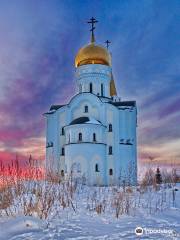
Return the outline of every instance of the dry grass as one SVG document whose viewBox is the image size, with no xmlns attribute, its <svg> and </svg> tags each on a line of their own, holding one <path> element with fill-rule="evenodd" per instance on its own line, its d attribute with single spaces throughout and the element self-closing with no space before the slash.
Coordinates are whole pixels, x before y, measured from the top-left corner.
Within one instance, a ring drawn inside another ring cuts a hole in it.
<svg viewBox="0 0 180 240">
<path fill-rule="evenodd" d="M 40 180 L 34 180 L 28 179 L 28 180 L 17 178 L 17 175 L 9 176 L 1 175 L 4 184 L 0 190 L 0 216 L 14 216 L 20 214 L 27 216 L 36 216 L 42 219 L 47 219 L 56 215 L 61 211 L 68 209 L 72 210 L 75 213 L 81 210 L 83 207 L 91 213 L 100 215 L 109 213 L 118 218 L 122 215 L 134 215 L 139 208 L 145 208 L 149 214 L 155 213 L 161 211 L 169 206 L 170 202 L 174 204 L 176 200 L 173 192 L 169 194 L 166 190 L 170 187 L 175 186 L 177 178 L 174 172 L 170 174 L 162 173 L 163 185 L 156 185 L 152 171 L 148 171 L 145 175 L 141 183 L 138 187 L 132 187 L 125 183 L 123 186 L 99 187 L 89 187 L 82 185 L 83 181 L 77 182 L 72 173 L 68 176 L 65 177 L 58 174 L 52 174 L 52 171 L 49 171 L 44 179 Z M 37 179 L 35 175 L 33 179 Z M 148 198 L 148 202 L 144 200 Z"/>
</svg>

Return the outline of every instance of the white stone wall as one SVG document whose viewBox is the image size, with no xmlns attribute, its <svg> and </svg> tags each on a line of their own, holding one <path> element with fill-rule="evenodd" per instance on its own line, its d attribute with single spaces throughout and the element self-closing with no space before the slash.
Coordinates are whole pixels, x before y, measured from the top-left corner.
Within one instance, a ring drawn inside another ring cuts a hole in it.
<svg viewBox="0 0 180 240">
<path fill-rule="evenodd" d="M 59 168 L 59 129 L 58 118 L 56 113 L 48 115 L 47 119 L 46 138 L 46 167 L 49 169 L 56 169 L 57 172 Z"/>
<path fill-rule="evenodd" d="M 71 172 L 73 164 L 75 163 L 80 164 L 81 168 L 81 173 L 86 179 L 88 184 L 91 185 L 104 185 L 106 184 L 105 167 L 105 158 L 106 160 L 105 152 L 105 148 L 106 148 L 105 144 L 100 144 L 82 143 L 72 144 L 65 145 L 65 163 L 67 167 L 67 172 Z M 98 164 L 99 169 L 99 173 L 95 171 L 95 165 Z"/>
<path fill-rule="evenodd" d="M 73 107 L 71 113 L 72 111 L 72 119 L 75 119 L 81 116 L 90 116 L 96 119 L 99 119 L 99 110 L 95 104 L 87 99 L 84 99 L 84 101 L 81 101 L 80 104 Z M 85 111 L 85 106 L 88 106 L 88 111 L 86 114 Z"/>
<path fill-rule="evenodd" d="M 101 88 L 101 83 L 103 86 L 103 95 L 107 97 L 110 97 L 110 89 L 111 71 L 111 67 L 105 65 L 97 64 L 90 64 L 88 65 L 84 65 L 77 68 L 76 71 L 77 89 L 78 87 L 79 92 L 90 92 L 90 83 L 92 83 L 93 89 L 92 93 L 100 96 L 102 95 Z"/>
<path fill-rule="evenodd" d="M 99 124 L 90 124 L 86 123 L 88 124 L 80 124 L 70 125 L 65 127 L 65 132 L 66 144 L 72 143 L 76 143 L 79 142 L 79 133 L 83 134 L 82 135 L 82 141 L 85 142 L 93 142 L 93 133 L 97 134 L 96 135 L 96 142 L 103 143 L 105 142 L 104 135 L 105 127 Z"/>
</svg>

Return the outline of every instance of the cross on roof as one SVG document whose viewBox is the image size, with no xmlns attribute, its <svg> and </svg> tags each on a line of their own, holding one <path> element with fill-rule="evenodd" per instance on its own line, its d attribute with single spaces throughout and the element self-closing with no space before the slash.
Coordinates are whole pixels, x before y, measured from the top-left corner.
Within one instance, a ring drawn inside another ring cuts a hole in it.
<svg viewBox="0 0 180 240">
<path fill-rule="evenodd" d="M 92 34 L 91 35 L 91 41 L 92 43 L 95 42 L 94 32 L 95 28 L 94 24 L 98 22 L 93 16 L 90 20 L 91 21 L 86 22 L 90 24 L 91 24 L 91 29 L 90 30 Z"/>
<path fill-rule="evenodd" d="M 108 40 L 105 41 L 107 49 L 109 48 L 109 44 L 112 43 Z"/>
</svg>

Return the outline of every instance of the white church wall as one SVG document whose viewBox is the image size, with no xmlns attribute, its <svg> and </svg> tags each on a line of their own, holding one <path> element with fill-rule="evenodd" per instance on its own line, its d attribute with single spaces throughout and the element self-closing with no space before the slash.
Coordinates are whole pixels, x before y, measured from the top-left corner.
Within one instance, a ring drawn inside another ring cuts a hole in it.
<svg viewBox="0 0 180 240">
<path fill-rule="evenodd" d="M 137 182 L 137 145 L 136 138 L 137 140 L 136 134 L 137 120 L 136 122 L 137 115 L 136 117 L 137 111 L 136 113 L 136 108 L 134 108 L 131 115 L 131 131 L 133 140 L 132 144 L 133 142 L 132 151 L 132 158 L 133 174 L 133 178 L 135 185 Z"/>
<path fill-rule="evenodd" d="M 54 163 L 54 156 L 53 149 L 52 145 L 54 140 L 53 135 L 53 131 L 51 131 L 51 128 L 53 124 L 53 118 L 54 118 L 52 114 L 48 115 L 47 114 L 46 123 L 46 168 L 50 169 L 51 165 L 52 167 Z M 50 146 L 52 147 L 49 147 Z"/>
<path fill-rule="evenodd" d="M 107 155 L 107 162 L 106 167 L 107 165 L 106 169 L 107 183 L 110 184 L 112 184 L 115 180 L 116 176 L 115 172 L 116 174 L 115 164 L 115 160 L 113 155 Z M 112 169 L 113 173 L 112 176 L 109 174 L 110 169 Z"/>
<path fill-rule="evenodd" d="M 97 184 L 97 179 L 101 184 L 105 181 L 105 177 L 104 164 L 103 162 L 105 158 L 105 148 L 106 148 L 105 144 L 101 144 L 83 143 L 79 143 L 77 144 L 69 144 L 65 146 L 65 163 L 67 166 L 67 172 L 71 172 L 71 168 L 74 163 L 80 163 L 81 165 L 81 174 L 85 176 L 88 182 L 88 184 L 92 185 Z M 95 164 L 99 164 L 98 165 L 100 171 L 99 172 L 95 172 Z"/>
<path fill-rule="evenodd" d="M 84 93 L 74 97 L 67 108 L 67 105 L 62 112 L 60 109 L 59 113 L 52 114 L 48 117 L 47 136 L 47 140 L 53 140 L 53 148 L 49 148 L 47 151 L 47 159 L 49 155 L 51 165 L 54 169 L 65 170 L 65 168 L 70 169 L 70 164 L 76 162 L 75 157 L 83 159 L 83 156 L 86 163 L 83 167 L 83 172 L 88 165 L 87 161 L 91 161 L 94 165 L 92 154 L 85 157 L 86 147 L 80 155 L 79 150 L 82 145 L 72 144 L 68 143 L 78 143 L 78 135 L 80 131 L 83 135 L 83 141 L 88 142 L 92 142 L 93 138 L 93 133 L 96 133 L 96 141 L 98 142 L 107 144 L 103 151 L 99 151 L 97 147 L 99 144 L 90 143 L 90 147 L 96 154 L 98 150 L 99 162 L 101 166 L 102 172 L 90 172 L 90 166 L 87 168 L 92 176 L 86 174 L 86 177 L 92 181 L 89 184 L 107 184 L 119 183 L 118 177 L 121 175 L 121 179 L 128 179 L 127 169 L 133 165 L 136 167 L 136 142 L 132 145 L 120 145 L 120 139 L 124 137 L 125 143 L 128 138 L 136 139 L 136 111 L 129 112 L 129 110 L 120 110 L 112 105 L 107 103 L 103 103 L 94 95 L 88 93 Z M 88 112 L 87 116 L 91 117 L 93 114 L 93 108 L 100 112 L 99 119 L 104 125 L 88 124 L 72 125 L 68 126 L 67 124 L 74 119 L 74 112 L 76 112 L 75 117 L 82 117 L 82 110 L 85 104 L 88 105 Z M 108 147 L 113 146 L 113 155 L 108 155 Z M 108 126 L 111 122 L 113 130 L 112 132 L 108 132 Z M 64 129 L 65 135 L 62 137 L 60 133 L 63 126 L 65 126 Z M 61 156 L 62 146 L 65 150 L 65 156 Z M 132 176 L 135 182 L 136 180 L 136 170 Z M 110 177 L 109 173 L 110 168 L 114 172 Z M 91 155 L 91 160 L 87 157 Z M 83 95 L 86 95 L 85 101 Z M 78 152 L 75 151 L 77 147 Z"/>
<path fill-rule="evenodd" d="M 118 179 L 118 172 L 120 167 L 119 158 L 119 153 L 120 155 L 119 148 L 119 135 L 120 131 L 119 124 L 119 112 L 118 108 L 110 104 L 105 104 L 106 106 L 106 110 L 107 128 L 107 132 L 106 136 L 107 140 L 107 168 L 106 170 L 108 183 L 110 184 L 117 183 Z M 109 155 L 108 148 L 110 146 L 112 146 L 112 155 Z M 109 132 L 108 129 L 109 124 L 112 124 L 112 132 Z M 109 170 L 112 169 L 113 173 L 112 175 L 109 175 Z"/>
<path fill-rule="evenodd" d="M 103 102 L 95 95 L 90 93 L 84 93 L 80 94 L 77 94 L 77 95 L 73 97 L 68 106 L 69 120 L 70 123 L 73 119 L 84 116 L 94 117 L 96 119 L 101 121 L 102 123 L 105 120 L 103 114 L 102 116 L 104 106 Z M 90 108 L 88 112 L 89 113 L 84 113 L 84 107 L 86 103 Z"/>
<path fill-rule="evenodd" d="M 96 147 L 95 151 L 98 148 L 99 151 L 96 151 L 94 153 L 93 158 L 92 156 L 91 163 L 90 180 L 90 184 L 93 185 L 105 185 L 107 183 L 106 178 L 106 166 L 105 151 L 104 151 L 106 146 L 104 145 L 100 146 L 96 146 Z M 97 172 L 95 171 L 96 165 L 97 163 L 99 171 Z"/>
<path fill-rule="evenodd" d="M 59 172 L 61 172 L 63 170 L 65 173 L 65 156 L 62 156 L 60 153 L 59 162 Z"/>
<path fill-rule="evenodd" d="M 121 179 L 126 181 L 126 182 L 131 180 L 131 183 L 136 183 L 137 176 L 136 175 L 136 160 L 137 162 L 136 155 L 136 111 L 135 107 L 133 111 L 132 111 L 128 109 L 119 111 L 119 115 L 120 119 L 119 118 L 120 134 L 120 143 L 121 143 L 123 143 L 119 145 L 120 157 L 120 167 L 121 171 L 120 176 L 121 174 Z M 128 145 L 127 142 L 128 138 L 130 140 Z M 122 142 L 121 141 L 121 139 L 125 139 Z"/>
<path fill-rule="evenodd" d="M 82 85 L 81 86 L 79 89 L 81 88 L 82 92 L 90 92 L 90 83 L 92 83 L 92 93 L 93 93 L 100 96 L 102 95 L 101 88 L 101 84 L 103 84 L 103 95 L 107 97 L 110 97 L 110 93 L 109 89 L 111 77 L 111 67 L 105 65 L 97 64 L 88 64 L 90 65 L 85 65 L 81 66 L 76 69 L 77 84 L 78 86 Z"/>
<path fill-rule="evenodd" d="M 61 149 L 62 147 L 65 143 L 65 134 L 63 134 L 63 130 L 62 127 L 63 129 L 65 125 L 66 127 L 66 115 L 67 107 L 64 107 L 66 108 L 62 110 L 64 111 L 60 110 L 58 111 L 59 115 L 59 122 L 58 120 L 59 124 L 59 130 L 60 128 L 59 133 L 59 143 Z"/>
<path fill-rule="evenodd" d="M 55 113 L 51 114 L 50 113 L 47 117 L 47 132 L 46 149 L 47 167 L 53 170 L 57 171 L 59 168 L 59 150 L 60 152 L 59 143 L 59 132 L 58 115 Z"/>
<path fill-rule="evenodd" d="M 120 139 L 118 140 L 125 139 L 126 139 L 127 135 L 126 137 L 126 119 L 125 110 L 123 110 L 119 109 L 119 129 Z"/>
<path fill-rule="evenodd" d="M 114 107 L 115 110 L 114 111 L 113 131 L 114 135 L 114 175 L 116 180 L 116 184 L 118 182 L 118 178 L 120 166 L 120 153 L 119 149 L 120 135 L 119 116 L 119 109 Z"/>
<path fill-rule="evenodd" d="M 65 127 L 66 143 L 66 144 L 71 143 L 75 143 L 79 142 L 78 137 L 79 139 L 79 133 L 83 134 L 82 135 L 82 142 L 93 142 L 93 133 L 97 134 L 96 135 L 96 142 L 104 143 L 104 129 L 105 127 L 101 125 L 97 124 L 90 124 L 86 123 L 88 124 L 80 124 L 70 125 Z"/>
<path fill-rule="evenodd" d="M 114 140 L 113 136 L 114 138 L 114 133 L 113 131 L 111 132 L 108 131 L 109 124 L 112 124 L 112 129 L 114 126 L 113 115 L 113 111 L 110 107 L 109 105 L 109 109 L 107 106 L 107 112 L 106 110 L 107 114 L 106 117 L 107 121 L 106 119 L 107 129 L 107 145 L 111 145 L 113 144 L 114 146 Z"/>
<path fill-rule="evenodd" d="M 129 156 L 129 169 L 127 169 L 131 172 L 132 180 L 135 181 L 136 181 L 137 176 L 136 173 L 137 165 L 137 161 L 136 144 L 136 108 L 129 110 L 129 138 L 132 145 L 129 146 L 131 146 Z"/>
<path fill-rule="evenodd" d="M 87 99 L 88 100 L 84 99 L 86 100 L 81 101 L 77 107 L 76 105 L 73 109 L 72 107 L 72 113 L 73 119 L 75 119 L 81 116 L 90 116 L 96 118 L 94 119 L 99 119 L 99 113 L 98 108 L 96 104 L 93 105 L 92 102 L 91 102 Z M 88 111 L 86 114 L 85 110 L 85 106 L 88 106 Z"/>
</svg>

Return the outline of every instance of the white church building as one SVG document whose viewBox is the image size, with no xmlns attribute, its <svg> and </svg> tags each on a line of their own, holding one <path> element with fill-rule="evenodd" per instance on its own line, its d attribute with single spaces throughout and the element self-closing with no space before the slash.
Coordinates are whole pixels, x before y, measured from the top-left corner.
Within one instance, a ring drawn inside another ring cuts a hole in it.
<svg viewBox="0 0 180 240">
<path fill-rule="evenodd" d="M 77 94 L 73 96 L 67 104 L 63 105 L 52 105 L 49 111 L 44 114 L 46 118 L 46 169 L 61 175 L 65 177 L 71 174 L 76 177 L 83 177 L 88 185 L 104 185 L 121 184 L 124 182 L 131 184 L 136 184 L 137 180 L 137 146 L 136 137 L 137 115 L 136 101 L 122 101 L 117 95 L 115 84 L 113 77 L 111 61 L 111 56 L 107 48 L 95 43 L 94 32 L 94 26 L 95 20 L 93 17 L 90 22 L 92 25 L 91 33 L 92 32 L 90 44 L 86 45 L 79 50 L 75 58 L 75 74 L 77 90 Z"/>
</svg>

